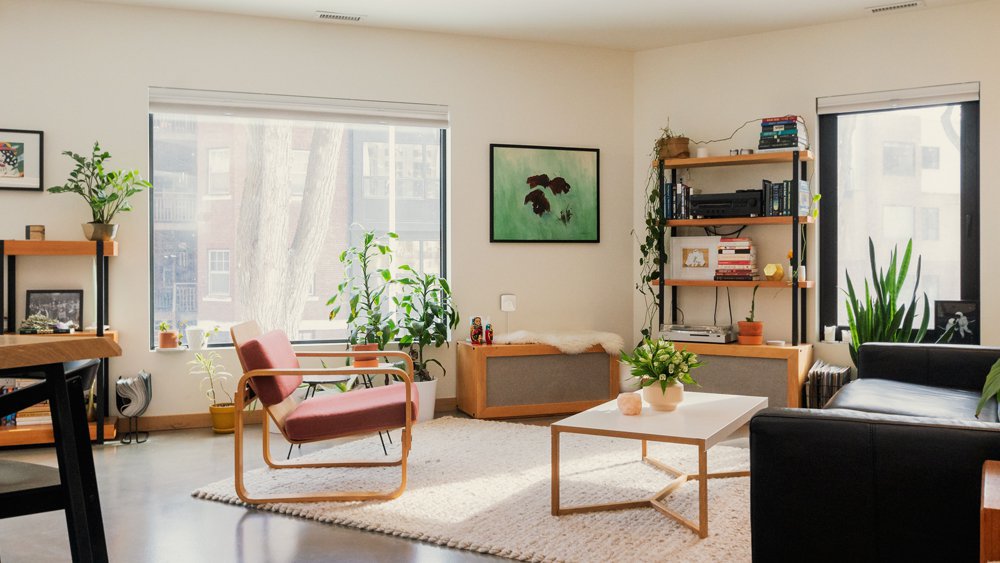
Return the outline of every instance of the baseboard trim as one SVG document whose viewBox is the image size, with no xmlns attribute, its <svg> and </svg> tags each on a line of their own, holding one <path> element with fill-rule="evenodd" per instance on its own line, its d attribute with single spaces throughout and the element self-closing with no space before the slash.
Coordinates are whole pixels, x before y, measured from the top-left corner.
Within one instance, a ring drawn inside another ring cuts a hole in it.
<svg viewBox="0 0 1000 563">
<path fill-rule="evenodd" d="M 211 415 L 206 412 L 200 413 L 153 416 L 142 416 L 138 418 L 138 426 L 140 431 L 157 431 L 187 429 L 211 428 Z M 436 398 L 435 409 L 436 413 L 454 411 L 457 407 L 457 398 Z M 248 412 L 246 419 L 247 424 L 261 424 L 263 410 L 258 410 Z M 117 422 L 117 428 L 119 432 L 128 432 L 128 418 L 120 417 Z"/>
</svg>

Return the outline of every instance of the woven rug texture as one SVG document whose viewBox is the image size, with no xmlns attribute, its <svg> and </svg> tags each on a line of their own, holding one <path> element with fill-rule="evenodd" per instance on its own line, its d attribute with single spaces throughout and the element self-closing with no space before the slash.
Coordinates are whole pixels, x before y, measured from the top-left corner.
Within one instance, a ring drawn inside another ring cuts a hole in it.
<svg viewBox="0 0 1000 563">
<path fill-rule="evenodd" d="M 524 561 L 750 561 L 749 477 L 709 480 L 709 536 L 702 540 L 688 528 L 650 508 L 551 516 L 550 432 L 547 426 L 453 418 L 443 418 L 414 426 L 407 490 L 393 501 L 257 505 L 258 509 Z M 670 476 L 640 461 L 639 441 L 563 433 L 561 437 L 561 497 L 563 506 L 644 499 L 665 486 Z M 251 494 L 337 490 L 390 490 L 398 483 L 399 467 L 388 468 L 258 469 L 247 473 L 246 485 Z M 303 460 L 384 459 L 378 441 L 357 440 L 297 458 Z M 649 443 L 649 455 L 684 471 L 697 472 L 697 451 L 694 446 Z M 708 452 L 710 472 L 748 470 L 748 449 L 717 445 Z M 698 481 L 689 481 L 666 498 L 667 505 L 697 523 Z M 241 505 L 231 478 L 201 487 L 192 494 L 199 498 Z M 247 455 L 259 455 L 259 448 L 250 447 Z M 390 455 L 399 455 L 397 439 Z"/>
</svg>

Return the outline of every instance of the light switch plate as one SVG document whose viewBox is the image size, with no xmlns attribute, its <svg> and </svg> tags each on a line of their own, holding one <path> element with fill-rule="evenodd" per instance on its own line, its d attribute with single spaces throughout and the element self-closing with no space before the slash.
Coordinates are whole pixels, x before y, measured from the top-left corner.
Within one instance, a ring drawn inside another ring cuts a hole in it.
<svg viewBox="0 0 1000 563">
<path fill-rule="evenodd" d="M 502 294 L 500 297 L 500 308 L 502 312 L 512 312 L 516 311 L 517 302 L 516 295 L 512 294 Z"/>
</svg>

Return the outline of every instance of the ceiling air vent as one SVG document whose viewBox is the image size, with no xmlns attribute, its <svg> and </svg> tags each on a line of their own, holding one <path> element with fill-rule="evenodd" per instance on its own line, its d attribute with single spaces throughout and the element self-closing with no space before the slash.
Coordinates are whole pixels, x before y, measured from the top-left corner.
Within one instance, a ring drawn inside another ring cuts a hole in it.
<svg viewBox="0 0 1000 563">
<path fill-rule="evenodd" d="M 875 15 L 895 12 L 922 7 L 925 5 L 923 0 L 912 0 L 910 1 L 883 5 L 865 8 L 868 12 Z"/>
<path fill-rule="evenodd" d="M 347 23 L 357 23 L 362 21 L 365 16 L 356 14 L 351 14 L 323 11 L 316 11 L 316 18 L 321 21 L 325 21 Z"/>
</svg>

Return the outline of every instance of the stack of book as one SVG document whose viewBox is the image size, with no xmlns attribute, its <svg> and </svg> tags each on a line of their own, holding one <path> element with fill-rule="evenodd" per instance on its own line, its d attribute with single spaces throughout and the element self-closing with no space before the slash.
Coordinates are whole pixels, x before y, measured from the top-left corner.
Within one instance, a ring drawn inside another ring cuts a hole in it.
<svg viewBox="0 0 1000 563">
<path fill-rule="evenodd" d="M 762 180 L 764 216 L 791 216 L 795 205 L 792 199 L 793 193 L 791 180 L 775 182 L 767 180 Z M 808 182 L 800 179 L 799 186 L 798 207 L 800 216 L 807 216 L 810 212 L 812 197 Z"/>
<path fill-rule="evenodd" d="M 717 281 L 753 281 L 759 279 L 756 261 L 756 251 L 750 238 L 740 238 L 722 237 L 718 246 L 718 256 L 717 267 L 714 278 Z"/>
<path fill-rule="evenodd" d="M 823 408 L 837 391 L 852 380 L 851 369 L 846 367 L 831 365 L 821 361 L 817 361 L 808 372 L 803 391 L 803 407 L 808 408 Z"/>
<path fill-rule="evenodd" d="M 794 115 L 785 115 L 787 116 L 763 118 L 762 127 L 758 148 L 758 152 L 764 153 L 773 152 L 782 152 L 800 150 L 806 150 L 809 146 L 805 129 L 799 128 L 798 117 Z"/>
<path fill-rule="evenodd" d="M 51 424 L 52 420 L 51 415 L 49 401 L 47 400 L 21 410 L 16 413 L 15 424 L 18 426 L 26 426 L 42 424 Z M 38 384 L 45 384 L 36 380 L 18 379 L 10 390 L 10 391 Z"/>
</svg>

